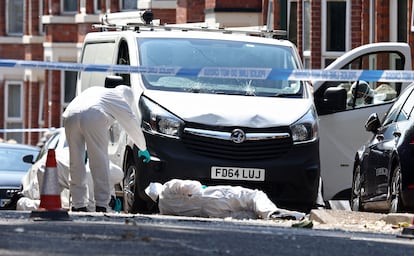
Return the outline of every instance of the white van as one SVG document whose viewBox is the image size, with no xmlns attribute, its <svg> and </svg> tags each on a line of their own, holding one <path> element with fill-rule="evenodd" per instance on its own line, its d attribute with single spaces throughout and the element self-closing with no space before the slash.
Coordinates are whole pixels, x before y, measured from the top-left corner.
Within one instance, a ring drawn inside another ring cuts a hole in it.
<svg viewBox="0 0 414 256">
<path fill-rule="evenodd" d="M 351 193 L 353 161 L 357 148 L 372 135 L 360 129 L 371 112 L 384 113 L 405 87 L 404 83 L 367 83 L 376 99 L 369 104 L 357 105 L 358 101 L 352 99 L 352 91 L 357 95 L 365 81 L 312 81 L 313 89 L 307 81 L 268 80 L 220 77 L 220 72 L 216 73 L 217 77 L 198 77 L 188 73 L 180 73 L 178 67 L 192 68 L 196 70 L 207 67 L 223 68 L 225 72 L 237 72 L 233 69 L 250 67 L 252 72 L 256 69 L 303 69 L 296 47 L 291 42 L 279 39 L 265 38 L 259 33 L 255 36 L 224 30 L 215 30 L 146 26 L 135 24 L 128 25 L 124 22 L 121 26 L 111 25 L 99 26 L 104 31 L 89 33 L 85 38 L 81 59 L 82 64 L 112 64 L 169 68 L 177 71 L 175 75 L 134 73 L 126 74 L 91 72 L 81 72 L 78 81 L 78 93 L 91 86 L 110 86 L 122 83 L 132 87 L 143 118 L 143 128 L 152 158 L 151 164 L 140 164 L 136 156 L 137 149 L 130 141 L 119 125 L 115 124 L 110 128 L 111 142 L 108 150 L 112 161 L 123 167 L 125 178 L 121 187 L 124 200 L 124 210 L 128 212 L 142 212 L 151 211 L 153 207 L 143 191 L 150 181 L 165 182 L 172 178 L 195 179 L 207 185 L 228 184 L 260 189 L 266 192 L 278 206 L 307 211 L 315 206 L 321 176 L 323 181 L 323 196 L 325 200 L 338 199 L 349 200 Z M 360 47 L 345 54 L 329 65 L 326 69 L 349 69 L 380 70 L 411 69 L 410 47 L 403 43 L 379 43 Z"/>
<path fill-rule="evenodd" d="M 120 83 L 132 86 L 142 118 L 142 128 L 153 160 L 148 164 L 142 164 L 137 157 L 137 149 L 117 123 L 110 128 L 111 142 L 108 150 L 112 161 L 123 168 L 125 177 L 122 187 L 125 212 L 147 212 L 153 210 L 144 190 L 150 182 L 165 182 L 174 178 L 199 180 L 204 185 L 236 185 L 263 190 L 278 206 L 305 211 L 314 207 L 318 193 L 320 172 L 318 121 L 310 83 L 303 81 L 296 81 L 255 79 L 266 69 L 302 69 L 302 64 L 295 46 L 289 41 L 220 30 L 168 28 L 131 24 L 120 26 L 101 26 L 101 30 L 115 30 L 90 33 L 85 37 L 81 59 L 82 64 L 116 64 L 174 70 L 178 67 L 197 70 L 201 68 L 218 68 L 214 77 L 198 76 L 177 70 L 173 75 L 132 73 L 122 74 L 91 72 L 80 72 L 77 88 L 79 93 L 91 86 L 113 86 Z M 225 79 L 222 72 L 228 72 Z"/>
</svg>

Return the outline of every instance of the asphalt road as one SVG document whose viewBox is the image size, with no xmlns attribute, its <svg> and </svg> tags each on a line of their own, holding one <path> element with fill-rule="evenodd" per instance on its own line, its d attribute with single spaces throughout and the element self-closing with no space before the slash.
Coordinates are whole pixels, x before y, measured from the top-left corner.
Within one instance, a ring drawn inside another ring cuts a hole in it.
<svg viewBox="0 0 414 256">
<path fill-rule="evenodd" d="M 325 255 L 404 255 L 414 255 L 414 240 L 399 237 L 393 234 L 345 231 L 334 229 L 329 230 L 296 228 L 291 227 L 291 222 L 245 221 L 193 218 L 151 215 L 102 214 L 98 213 L 69 213 L 70 220 L 64 221 L 37 220 L 30 217 L 30 212 L 0 211 L 0 255 L 193 255 Z"/>
</svg>

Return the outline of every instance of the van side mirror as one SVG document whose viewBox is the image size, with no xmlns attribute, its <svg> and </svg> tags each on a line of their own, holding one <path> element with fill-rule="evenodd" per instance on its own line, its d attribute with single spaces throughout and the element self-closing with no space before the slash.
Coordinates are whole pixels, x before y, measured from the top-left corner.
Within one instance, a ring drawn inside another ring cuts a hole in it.
<svg viewBox="0 0 414 256">
<path fill-rule="evenodd" d="M 328 87 L 324 93 L 323 100 L 323 108 L 325 113 L 332 113 L 346 110 L 346 105 L 347 93 L 345 88 L 337 87 Z"/>
<path fill-rule="evenodd" d="M 123 78 L 120 76 L 106 76 L 105 79 L 105 88 L 115 88 L 116 86 L 124 84 Z"/>
<path fill-rule="evenodd" d="M 365 124 L 365 127 L 366 131 L 371 132 L 375 134 L 380 126 L 381 126 L 381 124 L 377 113 L 372 113 L 368 118 Z"/>
</svg>

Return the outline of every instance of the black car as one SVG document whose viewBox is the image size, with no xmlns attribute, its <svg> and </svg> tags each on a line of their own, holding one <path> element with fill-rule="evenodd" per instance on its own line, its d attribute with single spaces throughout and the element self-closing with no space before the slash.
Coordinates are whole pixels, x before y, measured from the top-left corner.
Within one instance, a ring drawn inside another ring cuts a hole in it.
<svg viewBox="0 0 414 256">
<path fill-rule="evenodd" d="M 414 208 L 414 113 L 413 109 L 414 105 L 414 82 L 404 91 L 388 111 L 381 123 L 377 114 L 371 114 L 365 125 L 366 130 L 374 134 L 371 140 L 359 149 L 356 155 L 354 166 L 352 187 L 351 204 L 352 210 L 357 211 L 393 212 L 412 211 Z"/>
</svg>

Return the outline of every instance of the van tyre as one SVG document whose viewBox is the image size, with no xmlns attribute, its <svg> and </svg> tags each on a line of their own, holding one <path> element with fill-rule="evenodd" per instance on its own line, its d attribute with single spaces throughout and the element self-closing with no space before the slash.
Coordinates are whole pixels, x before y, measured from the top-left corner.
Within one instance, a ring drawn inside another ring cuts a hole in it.
<svg viewBox="0 0 414 256">
<path fill-rule="evenodd" d="M 157 211 L 157 205 L 145 194 L 144 190 L 148 184 L 144 185 L 139 183 L 140 179 L 140 174 L 138 169 L 136 165 L 132 163 L 128 163 L 123 182 L 123 206 L 124 212 L 129 213 L 152 213 Z"/>
<path fill-rule="evenodd" d="M 135 213 L 137 212 L 135 200 L 136 188 L 136 181 L 137 170 L 135 166 L 130 164 L 129 163 L 125 173 L 123 181 L 123 208 L 124 212 L 129 213 Z"/>
</svg>

